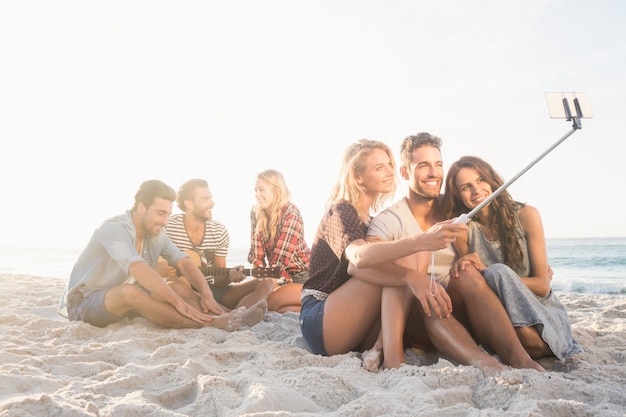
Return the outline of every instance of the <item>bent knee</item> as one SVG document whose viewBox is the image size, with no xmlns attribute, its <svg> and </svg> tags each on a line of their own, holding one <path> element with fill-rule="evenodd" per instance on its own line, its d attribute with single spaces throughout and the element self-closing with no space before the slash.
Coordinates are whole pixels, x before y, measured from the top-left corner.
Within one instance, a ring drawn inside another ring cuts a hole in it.
<svg viewBox="0 0 626 417">
<path fill-rule="evenodd" d="M 460 271 L 460 274 L 458 278 L 451 278 L 448 284 L 449 288 L 458 288 L 469 287 L 474 288 L 478 286 L 487 286 L 487 285 L 483 276 L 475 267 L 471 266 L 467 266 L 464 270 Z"/>
<path fill-rule="evenodd" d="M 182 297 L 188 297 L 194 294 L 194 291 L 190 285 L 185 281 L 178 280 L 174 280 L 172 281 L 168 281 L 168 284 L 176 293 Z"/>
<path fill-rule="evenodd" d="M 144 296 L 148 294 L 144 290 L 137 286 L 132 284 L 124 284 L 118 287 L 118 292 L 123 301 L 129 304 L 135 299 Z"/>
<path fill-rule="evenodd" d="M 275 288 L 275 284 L 273 280 L 269 279 L 264 279 L 259 282 L 258 287 L 259 288 L 261 288 L 267 292 L 272 292 Z"/>
<path fill-rule="evenodd" d="M 142 300 L 149 296 L 143 289 L 135 285 L 129 284 L 124 284 L 112 288 L 106 292 L 104 303 L 107 309 L 114 314 L 120 316 L 126 314 L 127 311 L 134 308 Z"/>
</svg>

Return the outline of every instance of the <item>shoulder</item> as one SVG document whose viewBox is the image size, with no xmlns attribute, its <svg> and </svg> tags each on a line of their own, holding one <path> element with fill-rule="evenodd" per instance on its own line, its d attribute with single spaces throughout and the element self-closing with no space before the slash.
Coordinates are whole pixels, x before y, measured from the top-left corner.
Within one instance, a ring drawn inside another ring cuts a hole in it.
<svg viewBox="0 0 626 417">
<path fill-rule="evenodd" d="M 323 228 L 337 230 L 351 227 L 356 224 L 362 223 L 357 212 L 356 208 L 347 202 L 339 202 L 333 204 L 328 207 L 324 216 L 320 224 Z"/>
<path fill-rule="evenodd" d="M 328 209 L 325 220 L 323 223 L 323 227 L 327 236 L 327 242 L 335 241 L 335 245 L 339 245 L 344 248 L 349 242 L 358 238 L 365 238 L 366 226 L 359 216 L 357 209 L 351 204 L 347 202 L 340 202 L 333 205 Z"/>
<path fill-rule="evenodd" d="M 412 216 L 406 198 L 402 198 L 402 199 L 391 206 L 383 210 L 374 217 L 372 224 L 387 223 L 391 221 L 395 221 L 401 223 L 404 218 L 406 218 L 407 214 Z"/>
<path fill-rule="evenodd" d="M 410 208 L 408 204 L 407 198 L 402 198 L 391 206 L 382 211 L 380 214 L 385 213 L 387 213 L 387 215 L 391 214 L 395 216 L 401 216 L 408 212 L 410 213 Z"/>
<path fill-rule="evenodd" d="M 227 238 L 229 235 L 227 229 L 224 224 L 216 220 L 212 219 L 206 222 L 206 237 L 210 236 L 215 239 L 218 235 L 221 238 Z"/>
<path fill-rule="evenodd" d="M 285 209 L 287 211 L 291 211 L 300 213 L 298 208 L 294 203 L 290 202 L 286 204 Z"/>
<path fill-rule="evenodd" d="M 520 219 L 525 219 L 540 218 L 540 214 L 538 210 L 533 206 L 529 205 L 520 205 L 518 209 L 518 215 Z"/>
<path fill-rule="evenodd" d="M 292 216 L 301 217 L 301 215 L 299 210 L 296 205 L 292 203 L 288 203 L 283 209 L 283 217 Z"/>
<path fill-rule="evenodd" d="M 123 213 L 106 219 L 102 222 L 98 228 L 98 230 L 106 232 L 110 232 L 118 230 L 134 230 L 134 224 L 132 219 L 132 215 L 130 211 L 127 211 Z"/>
<path fill-rule="evenodd" d="M 335 215 L 335 213 L 342 218 L 349 217 L 353 217 L 358 218 L 358 211 L 353 205 L 349 203 L 344 201 L 345 202 L 340 202 L 332 205 L 328 211 L 331 216 Z"/>
<path fill-rule="evenodd" d="M 537 225 L 541 225 L 541 217 L 539 212 L 534 206 L 526 205 L 520 205 L 518 209 L 518 215 L 519 221 L 523 229 L 526 230 Z"/>
<path fill-rule="evenodd" d="M 206 221 L 206 226 L 207 230 L 214 231 L 226 231 L 226 228 L 224 224 L 214 219 L 213 219 Z"/>
<path fill-rule="evenodd" d="M 177 213 L 179 214 L 174 214 L 169 217 L 168 220 L 168 226 L 171 225 L 178 225 L 183 224 L 184 216 L 182 213 Z"/>
<path fill-rule="evenodd" d="M 182 238 L 187 238 L 186 230 L 184 223 L 184 218 L 182 214 L 176 214 L 169 217 L 168 222 L 165 228 L 165 232 L 171 237 L 176 235 L 179 240 Z"/>
</svg>

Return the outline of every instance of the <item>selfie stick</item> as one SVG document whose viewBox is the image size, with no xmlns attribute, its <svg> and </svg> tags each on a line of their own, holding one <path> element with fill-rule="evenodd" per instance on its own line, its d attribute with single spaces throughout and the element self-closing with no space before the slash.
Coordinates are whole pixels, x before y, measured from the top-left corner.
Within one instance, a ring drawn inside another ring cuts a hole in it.
<svg viewBox="0 0 626 417">
<path fill-rule="evenodd" d="M 463 213 L 452 223 L 455 224 L 465 224 L 488 204 L 497 197 L 504 191 L 514 182 L 531 168 L 538 162 L 577 130 L 582 129 L 582 124 L 580 120 L 583 116 L 580 104 L 577 97 L 573 99 L 576 112 L 576 116 L 572 116 L 567 97 L 562 100 L 567 121 L 573 121 L 572 129 L 555 143 L 540 155 L 521 171 L 516 175 L 502 185 L 485 200 L 467 214 Z"/>
</svg>

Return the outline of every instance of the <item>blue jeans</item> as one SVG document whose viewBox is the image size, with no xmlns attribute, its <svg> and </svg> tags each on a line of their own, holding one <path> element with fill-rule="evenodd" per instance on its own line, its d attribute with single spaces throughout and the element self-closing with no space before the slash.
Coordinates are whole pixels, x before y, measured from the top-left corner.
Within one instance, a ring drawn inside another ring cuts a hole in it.
<svg viewBox="0 0 626 417">
<path fill-rule="evenodd" d="M 314 296 L 307 296 L 302 301 L 300 316 L 300 325 L 303 336 L 309 346 L 312 353 L 321 355 L 328 356 L 324 346 L 323 333 L 323 325 L 324 309 L 326 300 L 319 301 Z"/>
</svg>

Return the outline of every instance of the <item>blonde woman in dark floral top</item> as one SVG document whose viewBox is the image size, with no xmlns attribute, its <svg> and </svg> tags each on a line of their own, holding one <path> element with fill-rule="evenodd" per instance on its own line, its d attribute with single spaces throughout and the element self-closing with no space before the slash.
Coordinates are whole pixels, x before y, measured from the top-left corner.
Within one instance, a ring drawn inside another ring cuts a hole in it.
<svg viewBox="0 0 626 417">
<path fill-rule="evenodd" d="M 385 256 L 397 253 L 395 241 L 379 243 L 389 249 L 384 256 L 371 252 L 364 241 L 371 215 L 383 208 L 384 203 L 392 198 L 396 189 L 395 174 L 395 163 L 390 148 L 382 142 L 363 139 L 349 146 L 345 153 L 338 181 L 331 195 L 328 208 L 318 227 L 311 251 L 309 278 L 304 284 L 301 296 L 302 302 L 300 317 L 301 330 L 310 350 L 314 353 L 324 355 L 342 354 L 351 351 L 363 351 L 374 345 L 380 330 L 381 298 L 383 286 L 415 286 L 414 282 L 420 279 L 414 271 L 386 264 L 385 269 L 362 277 L 352 277 L 348 272 L 349 263 L 359 264 L 363 258 L 370 263 L 385 263 Z M 432 234 L 426 244 L 419 235 L 412 237 L 412 252 L 422 250 L 437 250 L 446 246 L 450 227 L 445 225 Z M 447 304 L 441 293 L 430 300 L 444 310 Z"/>
</svg>

